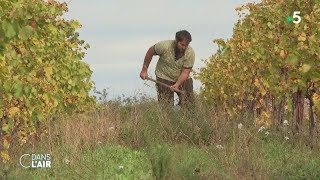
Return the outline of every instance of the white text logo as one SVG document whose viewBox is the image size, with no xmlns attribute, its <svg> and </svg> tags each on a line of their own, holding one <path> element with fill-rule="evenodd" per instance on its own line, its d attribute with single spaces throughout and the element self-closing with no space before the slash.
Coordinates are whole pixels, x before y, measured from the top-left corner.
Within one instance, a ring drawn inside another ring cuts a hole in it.
<svg viewBox="0 0 320 180">
<path fill-rule="evenodd" d="M 51 155 L 49 154 L 25 154 L 20 157 L 20 165 L 25 168 L 51 168 Z"/>
</svg>

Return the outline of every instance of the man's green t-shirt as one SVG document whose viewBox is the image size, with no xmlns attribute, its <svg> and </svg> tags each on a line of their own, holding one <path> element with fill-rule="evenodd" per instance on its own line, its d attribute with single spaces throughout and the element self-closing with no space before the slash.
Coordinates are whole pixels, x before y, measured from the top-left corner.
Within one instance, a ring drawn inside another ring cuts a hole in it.
<svg viewBox="0 0 320 180">
<path fill-rule="evenodd" d="M 154 45 L 154 49 L 156 53 L 156 54 L 160 56 L 156 66 L 156 70 L 155 72 L 157 77 L 167 80 L 175 82 L 177 81 L 184 67 L 185 68 L 192 68 L 194 64 L 195 58 L 194 50 L 189 46 L 187 48 L 184 55 L 180 59 L 176 60 L 175 55 L 174 46 L 175 48 L 175 40 L 164 40 L 166 41 L 161 41 Z"/>
</svg>

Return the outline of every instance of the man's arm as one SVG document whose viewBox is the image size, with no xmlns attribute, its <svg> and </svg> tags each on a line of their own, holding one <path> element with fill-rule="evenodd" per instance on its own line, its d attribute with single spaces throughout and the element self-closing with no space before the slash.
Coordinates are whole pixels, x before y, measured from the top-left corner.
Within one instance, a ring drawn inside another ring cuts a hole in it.
<svg viewBox="0 0 320 180">
<path fill-rule="evenodd" d="M 189 76 L 195 61 L 195 55 L 193 49 L 190 47 L 191 48 L 190 53 L 189 53 L 187 58 L 183 65 L 183 69 L 178 79 L 174 85 L 172 86 L 170 87 L 174 89 L 179 89 L 179 88 L 185 80 L 187 80 Z"/>
<path fill-rule="evenodd" d="M 187 81 L 187 79 L 189 76 L 192 69 L 193 68 L 183 68 L 182 72 L 179 77 L 176 83 L 172 86 L 170 87 L 173 89 L 179 89 L 179 88 L 186 79 Z"/>
<path fill-rule="evenodd" d="M 147 72 L 149 66 L 153 56 L 156 55 L 157 55 L 154 49 L 154 46 L 153 46 L 149 48 L 145 56 L 143 65 L 142 69 L 140 73 L 140 77 L 144 80 L 148 77 Z"/>
</svg>

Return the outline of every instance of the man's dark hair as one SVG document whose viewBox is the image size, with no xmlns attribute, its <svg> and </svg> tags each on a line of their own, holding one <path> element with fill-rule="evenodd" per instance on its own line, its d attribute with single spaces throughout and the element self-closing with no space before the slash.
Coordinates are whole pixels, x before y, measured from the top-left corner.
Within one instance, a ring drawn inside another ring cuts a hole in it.
<svg viewBox="0 0 320 180">
<path fill-rule="evenodd" d="M 192 40 L 191 35 L 188 31 L 184 30 L 182 30 L 177 32 L 176 31 L 176 35 L 175 37 L 178 42 L 179 40 L 179 42 L 184 40 L 184 39 L 188 41 L 190 43 Z"/>
</svg>

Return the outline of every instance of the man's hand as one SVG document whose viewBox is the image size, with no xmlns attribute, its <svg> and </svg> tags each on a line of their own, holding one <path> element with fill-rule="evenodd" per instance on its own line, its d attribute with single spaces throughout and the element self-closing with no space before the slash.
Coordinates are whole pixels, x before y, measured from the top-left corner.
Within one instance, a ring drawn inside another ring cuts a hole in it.
<svg viewBox="0 0 320 180">
<path fill-rule="evenodd" d="M 171 90 L 175 90 L 173 89 L 179 90 L 179 88 L 187 78 L 188 78 L 191 71 L 191 68 L 183 68 L 183 70 L 175 84 L 170 87 Z"/>
<path fill-rule="evenodd" d="M 172 91 L 177 90 L 179 90 L 180 84 L 178 83 L 173 84 L 175 85 L 170 86 L 170 88 Z"/>
<path fill-rule="evenodd" d="M 140 75 L 141 79 L 145 80 L 148 76 L 147 71 L 148 70 L 142 69 L 140 73 Z"/>
</svg>

